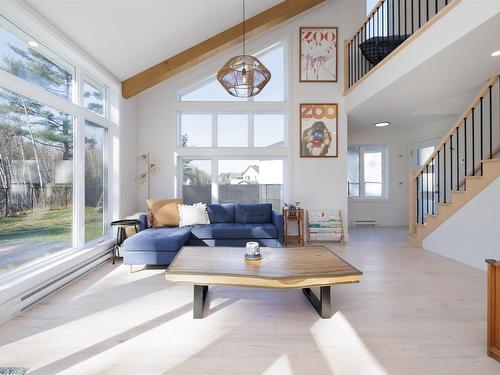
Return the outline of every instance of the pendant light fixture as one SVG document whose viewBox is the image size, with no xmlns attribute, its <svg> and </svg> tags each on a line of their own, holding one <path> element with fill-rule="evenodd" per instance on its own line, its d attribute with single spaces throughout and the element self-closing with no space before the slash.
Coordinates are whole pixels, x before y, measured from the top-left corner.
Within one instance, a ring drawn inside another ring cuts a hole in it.
<svg viewBox="0 0 500 375">
<path fill-rule="evenodd" d="M 243 51 L 242 55 L 235 56 L 229 59 L 223 67 L 218 71 L 217 78 L 220 83 L 230 95 L 237 97 L 246 98 L 254 96 L 261 92 L 263 88 L 267 85 L 271 78 L 271 73 L 258 59 L 250 55 L 245 55 L 245 0 L 242 0 L 243 4 L 243 20 L 242 24 L 243 34 L 243 44 L 242 42 Z"/>
</svg>

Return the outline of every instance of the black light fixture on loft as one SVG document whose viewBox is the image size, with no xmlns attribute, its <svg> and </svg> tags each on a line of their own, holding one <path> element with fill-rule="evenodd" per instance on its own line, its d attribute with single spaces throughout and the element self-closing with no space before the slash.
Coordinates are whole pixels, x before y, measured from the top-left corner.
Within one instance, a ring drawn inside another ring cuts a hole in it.
<svg viewBox="0 0 500 375">
<path fill-rule="evenodd" d="M 245 0 L 242 0 L 243 4 L 243 20 L 242 24 L 243 34 L 243 41 L 242 43 L 243 51 L 242 55 L 235 56 L 229 59 L 223 67 L 219 71 L 217 75 L 217 79 L 229 94 L 236 97 L 246 98 L 258 95 L 271 79 L 271 73 L 258 59 L 250 55 L 245 55 Z"/>
</svg>

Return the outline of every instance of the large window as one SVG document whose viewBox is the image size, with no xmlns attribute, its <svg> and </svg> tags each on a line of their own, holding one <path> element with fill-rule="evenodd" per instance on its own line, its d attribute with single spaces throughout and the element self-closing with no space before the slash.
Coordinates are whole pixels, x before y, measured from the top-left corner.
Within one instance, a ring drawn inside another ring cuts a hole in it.
<svg viewBox="0 0 500 375">
<path fill-rule="evenodd" d="M 235 112 L 229 113 L 205 113 L 181 112 L 179 115 L 179 136 L 178 143 L 181 148 L 198 147 L 233 147 L 246 148 L 251 147 L 282 148 L 286 146 L 285 137 L 286 128 L 285 119 L 285 113 L 272 113 L 268 112 L 246 113 L 239 113 Z"/>
<path fill-rule="evenodd" d="M 210 203 L 212 200 L 212 164 L 211 160 L 184 159 L 181 164 L 182 168 L 182 195 L 185 203 L 189 204 L 201 202 L 206 203 Z"/>
<path fill-rule="evenodd" d="M 212 114 L 196 113 L 182 113 L 179 117 L 180 127 L 179 136 L 180 134 L 179 142 L 179 146 L 184 147 L 208 147 L 212 146 Z"/>
<path fill-rule="evenodd" d="M 4 89 L 0 89 L 0 241 L 0 274 L 7 272 L 22 264 L 44 257 L 60 250 L 72 247 L 72 211 L 73 181 L 72 170 L 73 148 L 73 118 L 69 115 L 44 105 L 38 102 Z"/>
<path fill-rule="evenodd" d="M 89 121 L 86 121 L 85 126 L 85 242 L 100 238 L 105 234 L 106 228 L 107 205 L 106 162 L 107 129 Z"/>
<path fill-rule="evenodd" d="M 63 59 L 58 56 L 46 47 L 18 28 L 0 15 L 0 68 L 23 79 L 43 88 L 48 91 L 63 98 L 71 100 L 73 95 L 73 80 L 75 68 Z"/>
<path fill-rule="evenodd" d="M 2 74 L 0 81 L 0 277 L 26 266 L 32 266 L 66 250 L 83 248 L 87 242 L 108 239 L 107 158 L 108 148 L 107 128 L 110 124 L 106 112 L 106 87 L 79 66 L 53 52 L 43 43 L 0 16 L 0 69 L 10 74 Z M 25 80 L 28 84 L 19 84 L 19 79 Z M 79 96 L 75 91 L 75 87 L 81 88 Z M 84 160 L 76 160 L 78 155 Z M 47 34 L 49 40 L 54 37 Z"/>
<path fill-rule="evenodd" d="M 248 114 L 219 114 L 217 117 L 217 147 L 249 147 L 248 134 Z"/>
<path fill-rule="evenodd" d="M 348 196 L 351 198 L 383 198 L 387 197 L 387 185 L 386 181 L 387 167 L 387 159 L 386 157 L 387 151 L 385 146 L 372 146 L 365 145 L 361 146 L 348 146 Z"/>
<path fill-rule="evenodd" d="M 240 102 L 244 101 L 277 102 L 283 102 L 285 98 L 285 45 L 279 44 L 270 47 L 254 55 L 271 71 L 272 77 L 270 81 L 258 96 L 247 98 L 240 98 L 229 95 L 217 80 L 215 75 L 208 78 L 186 89 L 180 91 L 177 98 L 181 101 L 233 101 Z"/>
<path fill-rule="evenodd" d="M 283 179 L 284 163 L 283 159 L 253 159 L 232 159 L 212 158 L 199 160 L 193 159 L 182 159 L 182 196 L 185 203 L 190 204 L 199 202 L 208 203 L 271 203 L 275 209 L 279 210 L 283 201 Z M 212 176 L 218 176 L 213 180 Z"/>
<path fill-rule="evenodd" d="M 289 108 L 286 99 L 286 43 L 276 43 L 255 54 L 271 72 L 273 78 L 259 95 L 246 99 L 234 98 L 225 91 L 214 76 L 179 90 L 177 106 L 178 114 L 178 133 L 177 137 L 179 161 L 178 178 L 178 195 L 188 204 L 200 202 L 209 203 L 271 203 L 275 209 L 279 210 L 286 195 L 285 165 L 288 153 L 287 143 Z"/>
<path fill-rule="evenodd" d="M 106 91 L 105 88 L 95 82 L 89 78 L 85 78 L 83 82 L 83 101 L 82 103 L 84 107 L 96 113 L 101 116 L 105 116 L 105 95 Z"/>
</svg>

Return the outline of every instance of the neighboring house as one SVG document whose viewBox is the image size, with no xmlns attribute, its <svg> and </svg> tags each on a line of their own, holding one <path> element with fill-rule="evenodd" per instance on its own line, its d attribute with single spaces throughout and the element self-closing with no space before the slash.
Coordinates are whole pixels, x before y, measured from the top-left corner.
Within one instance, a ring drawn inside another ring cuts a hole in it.
<svg viewBox="0 0 500 375">
<path fill-rule="evenodd" d="M 242 174 L 242 178 L 244 183 L 258 183 L 259 175 L 259 166 L 255 165 L 251 165 L 247 167 L 247 168 Z"/>
<path fill-rule="evenodd" d="M 223 183 L 228 183 L 228 181 L 231 185 L 250 184 L 258 184 L 259 180 L 259 166 L 255 165 L 250 165 L 241 173 L 232 172 L 226 173 L 220 175 L 219 180 Z"/>
</svg>

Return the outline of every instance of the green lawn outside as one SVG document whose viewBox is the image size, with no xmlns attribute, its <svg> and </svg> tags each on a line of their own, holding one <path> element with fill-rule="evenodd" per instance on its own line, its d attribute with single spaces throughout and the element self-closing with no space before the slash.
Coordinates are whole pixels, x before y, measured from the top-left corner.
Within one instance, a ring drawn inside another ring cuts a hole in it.
<svg viewBox="0 0 500 375">
<path fill-rule="evenodd" d="M 48 210 L 40 209 L 32 213 L 27 213 L 9 217 L 0 217 L 0 241 L 20 240 L 27 241 L 71 241 L 72 229 L 72 209 L 70 208 Z M 102 226 L 103 214 L 96 211 L 94 207 L 85 207 L 85 214 L 86 221 L 85 226 L 85 240 L 87 241 L 102 236 L 103 232 Z"/>
</svg>

